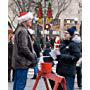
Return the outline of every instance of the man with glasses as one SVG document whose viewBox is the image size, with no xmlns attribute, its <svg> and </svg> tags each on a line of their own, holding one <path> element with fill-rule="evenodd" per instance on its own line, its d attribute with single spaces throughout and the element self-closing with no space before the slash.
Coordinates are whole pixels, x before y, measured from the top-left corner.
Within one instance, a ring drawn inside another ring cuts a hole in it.
<svg viewBox="0 0 90 90">
<path fill-rule="evenodd" d="M 74 26 L 68 29 L 68 30 L 64 32 L 65 36 L 65 39 L 60 47 L 60 55 L 57 55 L 57 59 L 58 63 L 56 69 L 57 74 L 65 77 L 66 80 L 67 90 L 74 90 L 74 83 L 76 71 L 76 64 L 79 59 L 81 56 L 80 43 L 81 41 L 79 37 L 77 38 L 75 38 L 75 35 L 76 29 Z M 58 90 L 62 90 L 60 87 Z"/>
</svg>

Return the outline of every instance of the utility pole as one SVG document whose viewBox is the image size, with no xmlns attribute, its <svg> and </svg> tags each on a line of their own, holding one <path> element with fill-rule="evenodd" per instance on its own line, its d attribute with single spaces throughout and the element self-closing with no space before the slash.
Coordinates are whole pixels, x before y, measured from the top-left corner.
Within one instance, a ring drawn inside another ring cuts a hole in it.
<svg viewBox="0 0 90 90">
<path fill-rule="evenodd" d="M 46 1 L 44 0 L 44 8 L 43 21 L 43 32 L 44 38 L 43 42 L 44 40 L 44 46 L 46 42 L 46 37 L 45 30 L 46 18 Z"/>
</svg>

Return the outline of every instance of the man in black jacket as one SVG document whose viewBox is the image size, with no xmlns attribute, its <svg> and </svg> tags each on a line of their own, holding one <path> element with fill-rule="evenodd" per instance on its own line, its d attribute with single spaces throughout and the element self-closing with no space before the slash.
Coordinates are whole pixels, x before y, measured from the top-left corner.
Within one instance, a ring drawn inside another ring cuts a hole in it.
<svg viewBox="0 0 90 90">
<path fill-rule="evenodd" d="M 62 54 L 58 55 L 57 54 L 57 58 L 58 62 L 56 70 L 57 74 L 58 74 L 65 77 L 67 86 L 67 90 L 74 90 L 74 82 L 76 70 L 76 63 L 79 59 L 81 55 L 80 46 L 80 42 L 81 42 L 80 38 L 74 38 L 74 34 L 76 30 L 75 27 L 73 27 L 69 28 L 66 32 L 65 30 L 65 39 L 62 44 L 60 48 L 60 53 Z M 59 90 L 61 90 L 60 88 Z"/>
</svg>

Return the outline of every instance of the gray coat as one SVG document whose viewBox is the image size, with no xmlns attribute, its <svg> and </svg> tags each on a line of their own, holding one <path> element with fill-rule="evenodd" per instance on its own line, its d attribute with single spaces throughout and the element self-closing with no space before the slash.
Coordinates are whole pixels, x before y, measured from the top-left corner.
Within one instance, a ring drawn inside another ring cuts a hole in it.
<svg viewBox="0 0 90 90">
<path fill-rule="evenodd" d="M 14 45 L 13 50 L 13 59 L 12 64 L 14 68 L 23 68 L 24 69 L 29 68 L 31 64 L 33 59 L 34 59 L 36 58 L 32 55 L 33 53 L 33 48 L 31 38 L 27 31 L 27 29 L 23 26 L 20 25 L 17 29 L 17 31 L 15 33 Z"/>
</svg>

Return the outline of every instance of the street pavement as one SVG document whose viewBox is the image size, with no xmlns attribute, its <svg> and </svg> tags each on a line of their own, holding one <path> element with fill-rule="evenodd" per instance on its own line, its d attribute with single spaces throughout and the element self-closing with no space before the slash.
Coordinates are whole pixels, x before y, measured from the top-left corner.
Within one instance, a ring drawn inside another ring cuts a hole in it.
<svg viewBox="0 0 90 90">
<path fill-rule="evenodd" d="M 33 86 L 34 86 L 35 80 L 30 79 L 33 77 L 34 71 L 33 69 L 29 69 L 27 78 L 27 82 L 25 90 L 32 90 Z M 37 85 L 37 90 L 46 90 L 45 84 L 42 78 L 41 79 L 39 82 L 38 87 Z M 9 82 L 8 85 L 8 90 L 13 90 L 13 82 Z M 77 86 L 77 81 L 75 77 L 75 83 L 74 90 L 81 90 L 83 89 L 79 89 Z M 41 56 L 39 63 L 38 67 L 39 67 L 40 70 L 40 63 L 44 62 L 43 61 L 43 60 Z M 54 73 L 55 72 L 56 66 L 57 61 L 56 63 L 55 61 L 55 66 L 53 68 Z M 48 86 L 51 88 L 50 85 Z M 50 89 L 50 90 L 51 90 L 52 89 Z"/>
<path fill-rule="evenodd" d="M 32 75 L 28 75 L 27 83 L 26 86 L 25 90 L 32 90 L 33 86 L 34 86 L 35 80 L 30 79 L 32 78 Z M 36 90 L 46 90 L 46 88 L 43 80 L 42 78 L 39 82 Z M 13 82 L 9 82 L 8 85 L 8 90 L 13 90 Z M 75 79 L 75 84 L 74 88 L 75 86 L 74 90 L 82 90 L 77 87 L 77 83 Z M 50 90 L 51 90 L 51 89 L 50 88 Z"/>
</svg>

